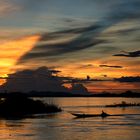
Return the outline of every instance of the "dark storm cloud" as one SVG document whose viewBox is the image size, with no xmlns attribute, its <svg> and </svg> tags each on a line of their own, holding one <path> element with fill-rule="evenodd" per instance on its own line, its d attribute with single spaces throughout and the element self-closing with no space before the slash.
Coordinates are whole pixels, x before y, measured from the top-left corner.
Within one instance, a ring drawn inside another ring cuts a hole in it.
<svg viewBox="0 0 140 140">
<path fill-rule="evenodd" d="M 126 52 L 119 54 L 115 54 L 112 56 L 116 56 L 129 57 L 140 57 L 140 50 L 131 52 Z"/>
<path fill-rule="evenodd" d="M 125 77 L 117 78 L 113 79 L 116 81 L 123 82 L 140 82 L 140 76 L 135 76 L 137 77 L 129 76 L 131 77 Z"/>
<path fill-rule="evenodd" d="M 40 45 L 40 50 L 42 47 L 42 51 L 30 52 L 24 56 L 24 59 L 30 59 L 47 57 L 51 56 L 49 57 L 55 56 L 53 57 L 57 56 L 72 52 L 75 52 L 80 50 L 85 49 L 90 47 L 101 43 L 105 41 L 101 40 L 95 40 L 95 41 L 91 39 L 92 40 L 85 39 L 85 40 L 83 39 L 81 40 L 75 40 L 71 42 L 67 42 L 58 44 L 52 44 L 44 45 Z M 50 49 L 46 48 L 47 45 L 48 47 L 49 45 Z"/>
<path fill-rule="evenodd" d="M 73 83 L 73 85 L 71 89 L 69 89 L 63 86 L 63 84 L 67 82 L 68 83 L 72 83 L 71 81 L 75 78 L 65 77 L 60 77 L 55 74 L 61 71 L 55 70 L 53 70 L 43 66 L 44 67 L 40 67 L 37 69 L 33 70 L 25 69 L 27 70 L 18 71 L 12 74 L 9 74 L 6 83 L 0 86 L 0 91 L 3 92 L 6 90 L 6 91 L 11 92 L 30 92 L 32 91 L 45 92 L 49 91 L 54 92 L 68 92 L 80 94 L 79 93 L 79 91 L 82 95 L 83 93 L 88 93 L 88 91 L 84 86 L 85 85 L 76 83 L 76 84 Z M 74 85 L 77 87 L 78 85 L 78 90 L 76 89 L 73 87 Z M 86 92 L 85 92 L 85 88 L 86 90 Z M 54 73 L 55 75 L 53 75 Z M 76 92 L 78 91 L 78 93 Z"/>
<path fill-rule="evenodd" d="M 114 68 L 124 68 L 121 66 L 116 66 L 112 65 L 114 66 L 110 65 L 98 65 L 101 67 Z"/>
<path fill-rule="evenodd" d="M 43 58 L 54 57 L 68 53 L 79 51 L 99 44 L 107 42 L 107 41 L 102 40 L 98 39 L 95 39 L 95 35 L 98 34 L 99 31 L 97 30 L 100 30 L 100 26 L 95 25 L 91 25 L 91 26 L 80 28 L 78 28 L 66 30 L 56 32 L 48 33 L 43 33 L 40 39 L 35 46 L 32 51 L 29 52 L 22 57 L 19 61 L 20 64 L 26 60 L 30 59 Z M 73 34 L 77 36 L 74 39 L 65 41 L 57 42 L 58 39 L 62 38 L 63 39 L 68 36 L 72 36 Z M 46 41 L 52 41 L 52 40 L 57 41 L 55 42 L 57 43 L 49 43 Z"/>
<path fill-rule="evenodd" d="M 104 18 L 97 22 L 92 25 L 87 25 L 87 27 L 75 28 L 72 29 L 59 31 L 60 32 L 46 33 L 41 35 L 41 39 L 39 41 L 31 51 L 26 54 L 20 59 L 18 63 L 25 62 L 26 60 L 33 59 L 44 58 L 48 59 L 50 57 L 55 57 L 68 53 L 75 52 L 89 48 L 95 46 L 99 44 L 103 44 L 109 40 L 101 40 L 97 39 L 102 33 L 104 30 L 124 20 L 139 19 L 140 19 L 140 9 L 139 11 L 140 5 L 140 1 L 136 0 L 131 0 L 125 1 L 126 0 L 119 2 L 111 9 L 109 14 Z M 56 40 L 61 39 L 59 38 L 64 39 L 68 36 L 72 36 L 72 34 L 76 35 L 76 37 L 67 41 L 56 42 Z M 119 56 L 134 56 L 133 54 L 129 53 L 131 54 L 119 54 Z M 50 44 L 46 41 L 55 41 L 55 43 L 51 44 Z M 135 56 L 139 56 L 139 54 L 135 55 Z"/>
<path fill-rule="evenodd" d="M 55 74 L 61 71 L 49 69 L 46 67 L 40 67 L 40 68 L 33 70 L 26 70 L 15 72 L 17 73 L 10 74 L 8 78 L 7 77 L 7 82 L 1 86 L 0 87 L 0 91 L 8 90 L 9 91 L 20 91 L 24 92 L 35 91 L 67 91 L 67 89 L 62 85 L 63 83 L 63 78 L 57 76 L 52 74 Z"/>
<path fill-rule="evenodd" d="M 100 29 L 101 26 L 99 25 L 89 25 L 86 27 L 80 27 L 69 29 L 59 31 L 50 33 L 46 33 L 42 34 L 40 42 L 41 41 L 45 41 L 53 39 L 57 39 L 63 37 L 63 38 L 68 35 L 79 34 L 86 33 L 90 32 L 89 33 L 98 30 L 96 29 Z"/>
</svg>

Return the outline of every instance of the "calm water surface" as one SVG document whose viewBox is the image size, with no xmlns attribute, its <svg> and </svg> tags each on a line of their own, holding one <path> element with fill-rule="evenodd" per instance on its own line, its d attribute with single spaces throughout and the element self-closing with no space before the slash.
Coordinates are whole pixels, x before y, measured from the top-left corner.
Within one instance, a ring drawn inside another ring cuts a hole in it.
<svg viewBox="0 0 140 140">
<path fill-rule="evenodd" d="M 41 98 L 45 102 L 53 102 L 61 106 L 64 111 L 60 113 L 48 115 L 36 115 L 30 118 L 19 120 L 10 120 L 0 119 L 0 139 L 3 140 L 122 140 L 120 139 L 127 140 L 140 140 L 140 114 L 140 107 L 118 108 L 104 108 L 103 106 L 108 104 L 119 103 L 123 101 L 140 103 L 140 99 L 138 98 L 81 98 Z M 128 114 L 124 116 L 116 116 L 108 117 L 103 119 L 99 117 L 90 118 L 86 118 L 76 119 L 69 113 L 70 111 L 75 112 L 96 113 L 101 113 L 102 109 L 108 113 L 113 114 Z"/>
</svg>

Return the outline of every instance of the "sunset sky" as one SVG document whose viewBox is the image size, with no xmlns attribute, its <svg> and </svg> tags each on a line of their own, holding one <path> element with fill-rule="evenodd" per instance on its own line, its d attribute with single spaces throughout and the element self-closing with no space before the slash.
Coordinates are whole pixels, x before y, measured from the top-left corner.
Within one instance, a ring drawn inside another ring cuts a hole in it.
<svg viewBox="0 0 140 140">
<path fill-rule="evenodd" d="M 10 74 L 19 71 L 27 69 L 36 69 L 43 66 L 53 69 L 61 71 L 58 76 L 62 77 L 85 78 L 89 75 L 91 79 L 96 79 L 107 80 L 103 82 L 99 81 L 99 82 L 94 81 L 89 83 L 85 83 L 85 85 L 90 91 L 94 91 L 96 89 L 139 89 L 140 81 L 135 81 L 135 76 L 136 77 L 140 76 L 140 4 L 140 0 L 60 0 L 0 0 L 0 48 L 1 52 L 0 59 L 0 77 L 6 77 Z M 114 78 L 121 78 L 122 76 L 134 78 L 131 82 L 124 82 L 108 81 Z M 1 85 L 6 80 L 1 79 Z"/>
</svg>

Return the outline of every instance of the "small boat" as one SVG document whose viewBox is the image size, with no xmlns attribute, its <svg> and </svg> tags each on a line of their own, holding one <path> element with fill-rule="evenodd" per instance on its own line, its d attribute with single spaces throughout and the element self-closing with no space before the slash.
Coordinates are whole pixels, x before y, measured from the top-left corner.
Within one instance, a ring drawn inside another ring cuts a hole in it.
<svg viewBox="0 0 140 140">
<path fill-rule="evenodd" d="M 102 112 L 101 114 L 93 114 L 79 113 L 71 113 L 72 115 L 78 118 L 82 118 L 91 117 L 100 117 L 104 118 L 110 116 L 122 116 L 135 115 L 140 115 L 140 114 L 108 114 L 103 111 Z"/>
<path fill-rule="evenodd" d="M 72 115 L 78 118 L 92 117 L 104 117 L 111 116 L 111 115 L 106 113 L 102 111 L 102 113 L 100 114 L 92 114 L 78 113 L 71 113 Z"/>
<path fill-rule="evenodd" d="M 83 114 L 77 113 L 71 113 L 72 115 L 78 117 L 78 118 L 91 117 L 97 117 L 102 115 L 99 114 L 87 114 L 81 113 Z"/>
</svg>

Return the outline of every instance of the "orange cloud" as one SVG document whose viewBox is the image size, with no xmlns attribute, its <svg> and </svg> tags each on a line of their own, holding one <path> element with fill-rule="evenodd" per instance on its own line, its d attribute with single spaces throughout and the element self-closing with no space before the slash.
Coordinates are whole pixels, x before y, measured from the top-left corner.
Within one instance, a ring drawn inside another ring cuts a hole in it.
<svg viewBox="0 0 140 140">
<path fill-rule="evenodd" d="M 88 75 L 92 78 L 103 79 L 109 79 L 118 77 L 118 78 L 122 76 L 138 76 L 139 74 L 139 70 L 140 66 L 138 64 L 138 60 L 136 64 L 132 64 L 134 63 L 134 59 L 132 62 L 129 60 L 120 61 L 120 59 L 112 59 L 112 57 L 110 58 L 93 60 L 89 60 L 79 61 L 77 64 L 76 62 L 70 63 L 65 63 L 65 65 L 61 65 L 59 68 L 60 71 L 62 71 L 61 74 L 66 76 L 82 78 L 86 78 L 87 74 Z M 113 66 L 113 65 L 122 66 L 122 68 L 118 69 L 110 67 L 108 68 L 100 67 L 101 64 L 105 64 Z M 62 62 L 58 63 L 61 64 L 61 63 Z M 106 75 L 106 77 L 103 76 Z"/>
<path fill-rule="evenodd" d="M 31 50 L 37 41 L 39 40 L 40 36 L 38 35 L 31 35 L 33 36 L 24 37 L 20 39 L 16 40 L 13 40 L 6 43 L 0 45 L 1 52 L 0 59 L 0 66 L 1 70 L 0 72 L 0 76 L 5 76 L 3 75 L 8 74 L 12 72 L 11 70 L 14 66 L 19 58 L 26 53 Z M 0 83 L 1 85 L 1 80 Z"/>
</svg>

